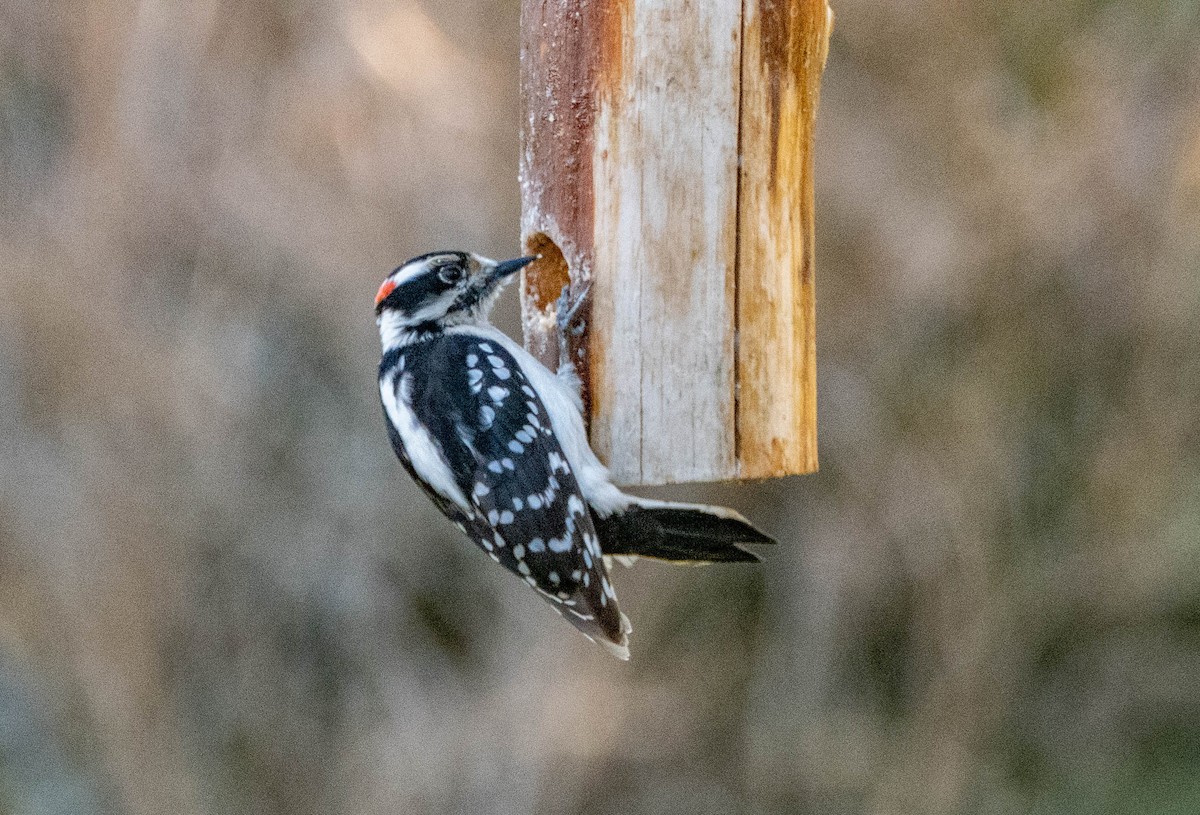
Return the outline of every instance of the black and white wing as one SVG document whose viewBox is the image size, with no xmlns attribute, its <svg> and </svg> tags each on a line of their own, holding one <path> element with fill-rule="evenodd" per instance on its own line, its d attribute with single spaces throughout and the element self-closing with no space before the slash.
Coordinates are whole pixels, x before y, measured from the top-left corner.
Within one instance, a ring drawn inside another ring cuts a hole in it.
<svg viewBox="0 0 1200 815">
<path fill-rule="evenodd" d="M 620 612 L 603 560 L 591 514 L 549 419 L 547 409 L 511 354 L 500 343 L 468 334 L 447 334 L 389 352 L 380 367 L 381 394 L 393 444 L 403 464 L 442 509 L 493 559 L 525 580 L 581 631 L 626 659 L 628 623 Z"/>
</svg>

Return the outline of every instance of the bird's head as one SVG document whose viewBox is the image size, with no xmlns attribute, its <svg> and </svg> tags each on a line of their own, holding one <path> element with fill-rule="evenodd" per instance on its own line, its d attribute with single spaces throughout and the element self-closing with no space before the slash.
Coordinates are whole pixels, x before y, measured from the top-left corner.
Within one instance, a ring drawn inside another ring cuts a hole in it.
<svg viewBox="0 0 1200 815">
<path fill-rule="evenodd" d="M 389 336 L 434 331 L 455 325 L 484 321 L 498 294 L 510 277 L 536 258 L 532 256 L 499 262 L 470 253 L 455 251 L 440 251 L 419 256 L 402 264 L 385 279 L 376 296 L 375 307 L 381 332 L 387 345 Z"/>
</svg>

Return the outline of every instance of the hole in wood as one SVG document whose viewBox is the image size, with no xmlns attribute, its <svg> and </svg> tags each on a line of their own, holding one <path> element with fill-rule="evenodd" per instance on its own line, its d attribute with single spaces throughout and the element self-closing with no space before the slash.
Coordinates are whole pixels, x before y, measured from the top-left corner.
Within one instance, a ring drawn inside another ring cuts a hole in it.
<svg viewBox="0 0 1200 815">
<path fill-rule="evenodd" d="M 523 298 L 525 305 L 523 314 L 525 343 L 528 350 L 551 370 L 557 370 L 561 361 L 557 321 L 557 302 L 564 288 L 572 283 L 569 266 L 561 250 L 548 235 L 538 232 L 528 238 L 525 247 L 527 253 L 541 255 L 538 259 L 525 268 Z M 567 337 L 567 353 L 580 380 L 580 393 L 583 401 L 585 422 L 589 420 L 591 407 L 589 356 L 586 328 L 590 319 L 590 304 L 584 303 L 581 308 L 576 302 L 581 293 L 576 290 L 571 292 L 570 304 L 575 312 L 572 325 L 579 328 Z"/>
<path fill-rule="evenodd" d="M 552 311 L 563 287 L 570 282 L 569 268 L 563 254 L 556 244 L 545 233 L 535 233 L 526 243 L 526 254 L 541 255 L 541 258 L 526 266 L 524 281 L 526 295 L 531 298 L 540 312 Z"/>
</svg>

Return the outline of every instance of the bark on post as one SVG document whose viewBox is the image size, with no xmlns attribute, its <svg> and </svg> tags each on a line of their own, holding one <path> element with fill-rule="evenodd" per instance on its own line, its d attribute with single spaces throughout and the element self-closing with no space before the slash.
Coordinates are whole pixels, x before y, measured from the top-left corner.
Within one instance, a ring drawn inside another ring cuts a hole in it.
<svg viewBox="0 0 1200 815">
<path fill-rule="evenodd" d="M 750 0 L 710 3 L 691 0 L 524 0 L 522 12 L 522 92 L 525 108 L 521 163 L 524 243 L 544 257 L 526 272 L 522 295 L 526 342 L 546 363 L 557 361 L 554 302 L 567 282 L 574 298 L 590 284 L 591 298 L 586 334 L 572 341 L 577 368 L 584 380 L 592 443 L 620 482 L 644 484 L 777 476 L 816 470 L 815 359 L 813 280 L 812 128 L 832 17 L 824 0 Z"/>
</svg>

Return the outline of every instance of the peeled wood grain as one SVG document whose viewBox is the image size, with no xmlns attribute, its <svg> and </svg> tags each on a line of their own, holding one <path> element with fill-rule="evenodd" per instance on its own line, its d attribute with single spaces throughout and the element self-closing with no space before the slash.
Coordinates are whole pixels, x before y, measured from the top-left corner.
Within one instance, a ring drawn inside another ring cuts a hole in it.
<svg viewBox="0 0 1200 815">
<path fill-rule="evenodd" d="M 530 267 L 522 292 L 527 343 L 546 363 L 554 362 L 553 301 L 569 279 L 573 294 L 592 282 L 589 333 L 572 350 L 585 381 L 593 445 L 623 483 L 653 483 L 767 476 L 809 471 L 816 467 L 813 353 L 811 127 L 829 22 L 825 3 L 748 0 L 743 4 L 672 0 L 611 0 L 607 2 L 525 0 L 522 18 L 522 88 L 526 109 L 521 161 L 524 241 L 546 258 Z"/>
<path fill-rule="evenodd" d="M 814 471 L 817 467 L 816 412 L 816 358 L 813 268 L 813 130 L 821 74 L 827 51 L 831 14 L 824 0 L 781 2 L 774 0 L 746 0 L 741 83 L 741 137 L 742 175 L 740 191 L 737 303 L 739 342 L 737 364 L 738 392 L 737 417 L 739 476 L 753 478 Z"/>
<path fill-rule="evenodd" d="M 623 28 L 621 64 L 610 94 L 602 97 L 594 128 L 594 266 L 604 274 L 594 288 L 591 375 L 594 402 L 592 433 L 594 446 L 622 480 L 640 483 L 711 480 L 729 477 L 735 458 L 734 413 L 734 270 L 737 215 L 737 113 L 739 6 L 728 3 L 661 2 L 635 2 Z"/>
</svg>

